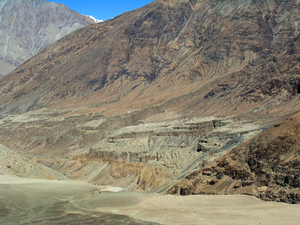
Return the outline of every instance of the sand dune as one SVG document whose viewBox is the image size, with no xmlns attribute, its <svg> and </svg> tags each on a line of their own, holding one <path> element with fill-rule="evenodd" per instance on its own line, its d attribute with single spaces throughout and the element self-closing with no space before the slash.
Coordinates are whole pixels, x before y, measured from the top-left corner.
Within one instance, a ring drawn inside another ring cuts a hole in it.
<svg viewBox="0 0 300 225">
<path fill-rule="evenodd" d="M 291 205 L 283 203 L 269 202 L 264 202 L 249 196 L 180 196 L 138 193 L 121 191 L 121 189 L 109 187 L 98 186 L 79 181 L 67 180 L 54 180 L 26 179 L 9 176 L 0 176 L 0 224 L 157 224 L 155 223 L 163 224 L 300 224 L 300 205 Z M 120 192 L 109 192 L 111 190 Z"/>
</svg>

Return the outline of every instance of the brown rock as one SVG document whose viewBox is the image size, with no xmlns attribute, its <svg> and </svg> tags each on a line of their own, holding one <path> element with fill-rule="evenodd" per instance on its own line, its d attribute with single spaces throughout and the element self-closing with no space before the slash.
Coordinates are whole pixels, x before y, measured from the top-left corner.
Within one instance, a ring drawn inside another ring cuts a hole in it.
<svg viewBox="0 0 300 225">
<path fill-rule="evenodd" d="M 166 192 L 171 194 L 179 193 L 183 195 L 192 194 L 246 194 L 253 195 L 264 200 L 269 200 L 286 202 L 291 203 L 300 203 L 300 156 L 299 148 L 300 122 L 300 113 L 297 114 L 283 122 L 264 132 L 243 144 L 235 148 L 229 153 L 220 159 L 216 160 L 206 167 L 191 174 L 185 177 L 185 179 L 172 187 Z"/>
</svg>

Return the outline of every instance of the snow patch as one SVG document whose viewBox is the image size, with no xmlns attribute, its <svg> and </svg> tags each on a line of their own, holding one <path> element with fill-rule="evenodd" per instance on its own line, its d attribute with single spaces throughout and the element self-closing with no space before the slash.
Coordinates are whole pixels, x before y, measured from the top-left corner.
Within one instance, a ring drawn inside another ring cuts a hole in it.
<svg viewBox="0 0 300 225">
<path fill-rule="evenodd" d="M 105 20 L 101 20 L 97 19 L 94 17 L 90 15 L 83 15 L 90 18 L 96 23 L 99 23 L 104 21 Z"/>
</svg>

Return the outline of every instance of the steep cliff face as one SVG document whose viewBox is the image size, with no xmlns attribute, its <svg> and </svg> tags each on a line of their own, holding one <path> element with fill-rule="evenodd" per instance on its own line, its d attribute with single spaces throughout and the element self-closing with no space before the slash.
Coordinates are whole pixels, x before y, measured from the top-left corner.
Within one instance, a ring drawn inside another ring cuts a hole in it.
<svg viewBox="0 0 300 225">
<path fill-rule="evenodd" d="M 89 18 L 69 9 L 65 5 L 41 0 L 0 0 L 0 61 L 1 65 L 0 70 L 0 76 L 6 75 L 21 64 L 51 44 L 75 30 L 86 26 L 94 22 Z"/>
<path fill-rule="evenodd" d="M 190 173 L 225 155 L 234 148 L 299 110 L 299 44 L 298 25 L 300 5 L 297 1 L 218 1 L 157 0 L 140 9 L 125 13 L 111 20 L 98 24 L 94 24 L 68 35 L 41 52 L 11 73 L 0 80 L 0 141 L 5 145 L 41 163 L 72 177 L 98 183 L 117 184 L 132 190 L 140 189 L 161 191 L 173 185 Z"/>
</svg>

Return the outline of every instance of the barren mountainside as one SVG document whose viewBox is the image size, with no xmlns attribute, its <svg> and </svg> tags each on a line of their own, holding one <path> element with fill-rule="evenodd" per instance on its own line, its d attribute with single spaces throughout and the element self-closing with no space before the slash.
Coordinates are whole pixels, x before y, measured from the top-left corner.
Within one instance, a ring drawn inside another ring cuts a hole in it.
<svg viewBox="0 0 300 225">
<path fill-rule="evenodd" d="M 95 183 L 121 186 L 128 190 L 138 190 L 177 193 L 181 187 L 187 189 L 187 194 L 193 194 L 193 185 L 190 189 L 180 184 L 191 176 L 196 179 L 201 170 L 215 161 L 228 157 L 239 149 L 243 148 L 255 155 L 255 150 L 249 150 L 246 143 L 260 146 L 257 151 L 269 151 L 268 147 L 261 147 L 258 135 L 299 111 L 300 78 L 299 73 L 299 42 L 298 27 L 300 6 L 298 1 L 231 0 L 227 1 L 185 0 L 157 0 L 144 7 L 121 15 L 111 20 L 89 26 L 71 33 L 39 53 L 7 76 L 0 79 L 0 143 L 71 178 L 84 180 Z M 257 188 L 255 168 L 250 167 L 254 170 L 242 178 L 236 178 L 238 183 L 251 181 Z M 279 200 L 275 195 L 260 195 L 250 188 L 242 192 L 266 199 Z M 277 184 L 267 186 L 269 192 L 279 190 Z M 297 173 L 291 172 L 294 167 L 288 167 L 286 173 L 297 178 Z M 283 155 L 293 161 L 298 153 Z M 291 201 L 285 196 L 282 201 L 299 202 L 298 196 Z M 276 143 L 281 137 L 275 135 L 270 141 Z M 213 194 L 228 193 L 221 188 Z M 292 193 L 298 193 L 299 187 L 293 187 Z M 261 163 L 266 163 L 268 159 L 261 157 Z M 270 150 L 270 155 L 276 156 L 276 151 Z M 233 167 L 239 166 L 234 162 Z"/>
<path fill-rule="evenodd" d="M 42 0 L 1 0 L 0 3 L 0 76 L 6 75 L 21 64 L 45 48 L 59 39 L 75 30 L 86 26 L 94 22 L 89 18 L 71 10 L 63 4 L 59 4 Z"/>
<path fill-rule="evenodd" d="M 272 200 L 286 202 L 295 204 L 300 202 L 300 175 L 299 128 L 299 119 L 300 113 L 297 114 L 276 125 L 247 142 L 233 149 L 230 153 L 201 169 L 196 171 L 185 177 L 185 179 L 172 187 L 166 193 L 174 194 L 178 192 L 182 195 L 195 194 L 250 194 L 265 200 Z"/>
</svg>

